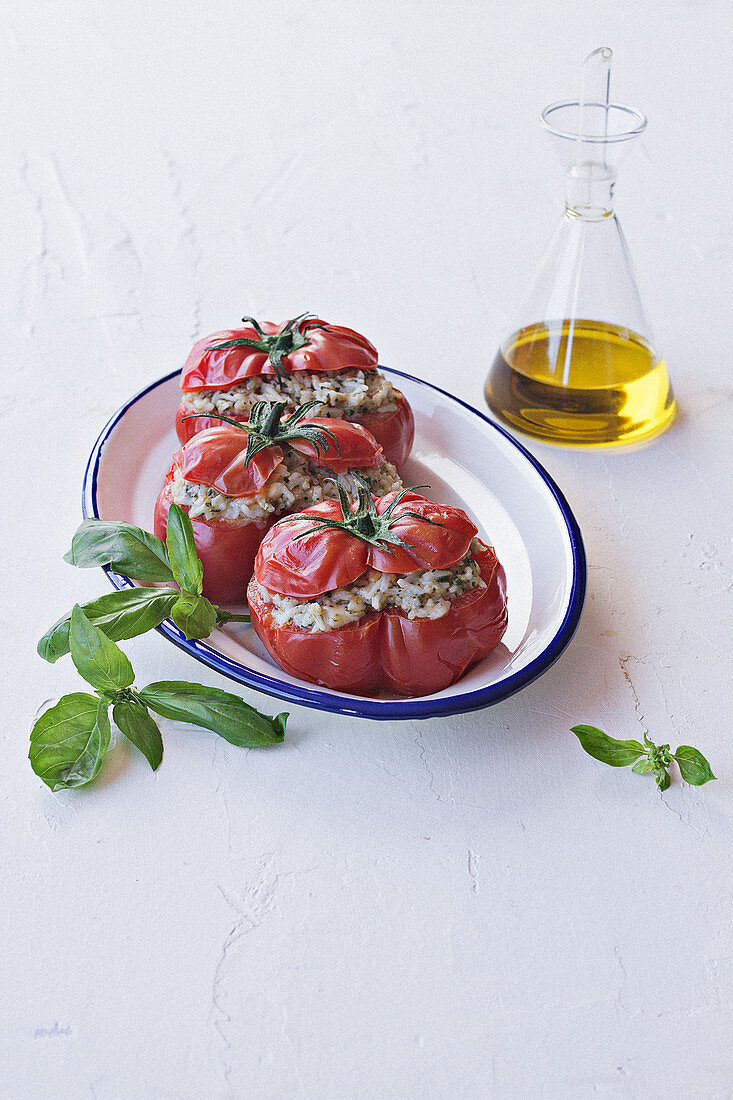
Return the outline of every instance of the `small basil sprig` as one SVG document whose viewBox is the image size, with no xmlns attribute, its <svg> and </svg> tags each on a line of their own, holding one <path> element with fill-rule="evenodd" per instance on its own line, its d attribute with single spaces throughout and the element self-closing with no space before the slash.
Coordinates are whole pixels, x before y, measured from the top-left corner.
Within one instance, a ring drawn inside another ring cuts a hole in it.
<svg viewBox="0 0 733 1100">
<path fill-rule="evenodd" d="M 708 761 L 696 748 L 682 744 L 675 753 L 671 753 L 669 744 L 657 746 L 644 733 L 644 745 L 635 740 L 616 740 L 597 728 L 589 725 L 576 725 L 570 729 L 578 738 L 583 749 L 591 756 L 614 767 L 632 766 L 632 771 L 638 774 L 654 773 L 656 782 L 661 792 L 670 786 L 669 768 L 673 760 L 677 762 L 683 780 L 693 785 L 700 786 L 715 778 Z"/>
<path fill-rule="evenodd" d="M 41 715 L 31 730 L 29 758 L 34 771 L 52 791 L 83 786 L 95 778 L 109 749 L 111 737 L 109 709 L 118 728 L 145 756 L 154 771 L 159 767 L 163 754 L 162 738 L 150 710 L 165 717 L 210 729 L 236 746 L 257 747 L 283 742 L 287 716 L 285 712 L 273 717 L 261 714 L 238 697 L 215 688 L 178 681 L 153 683 L 138 691 L 133 687 L 134 673 L 129 659 L 111 639 L 85 615 L 77 604 L 70 615 L 69 643 L 72 660 L 79 673 L 95 691 L 96 695 L 80 692 L 67 695 Z"/>
<path fill-rule="evenodd" d="M 81 607 L 88 619 L 114 641 L 129 639 L 160 625 L 166 618 L 171 618 L 188 640 L 207 638 L 216 626 L 231 622 L 250 622 L 249 615 L 231 613 L 215 606 L 202 595 L 203 570 L 195 546 L 193 529 L 188 513 L 173 503 L 169 512 L 166 543 L 154 535 L 125 522 L 88 519 L 81 524 L 64 559 L 80 568 L 109 567 L 121 575 L 145 583 L 167 583 L 168 587 L 126 589 L 107 594 Z M 40 656 L 51 663 L 69 652 L 70 613 L 57 621 L 39 641 L 37 649 Z"/>
</svg>

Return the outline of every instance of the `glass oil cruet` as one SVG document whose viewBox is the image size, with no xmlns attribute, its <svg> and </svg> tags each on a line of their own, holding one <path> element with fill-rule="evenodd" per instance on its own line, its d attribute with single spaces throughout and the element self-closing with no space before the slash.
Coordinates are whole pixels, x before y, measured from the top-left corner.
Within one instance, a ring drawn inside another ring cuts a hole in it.
<svg viewBox="0 0 733 1100">
<path fill-rule="evenodd" d="M 544 109 L 540 118 L 561 152 L 566 170 L 566 207 L 545 254 L 512 334 L 502 345 L 490 369 L 485 388 L 486 401 L 493 413 L 511 427 L 548 442 L 589 447 L 621 445 L 645 440 L 664 430 L 674 418 L 675 404 L 665 363 L 658 353 L 641 305 L 625 239 L 613 208 L 616 171 L 622 149 L 646 129 L 646 117 L 635 109 L 609 102 L 611 50 L 604 47 L 590 53 L 584 64 L 580 101 L 554 103 Z"/>
</svg>

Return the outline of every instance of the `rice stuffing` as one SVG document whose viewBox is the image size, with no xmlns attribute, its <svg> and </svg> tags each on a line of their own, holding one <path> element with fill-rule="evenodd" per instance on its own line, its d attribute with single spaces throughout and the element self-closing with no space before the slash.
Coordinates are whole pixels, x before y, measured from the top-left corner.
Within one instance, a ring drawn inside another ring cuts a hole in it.
<svg viewBox="0 0 733 1100">
<path fill-rule="evenodd" d="M 273 621 L 279 626 L 297 627 L 312 633 L 331 631 L 357 621 L 371 611 L 396 608 L 406 612 L 409 619 L 437 619 L 447 614 L 453 601 L 472 589 L 487 587 L 473 555 L 487 548 L 474 537 L 468 554 L 451 568 L 440 570 L 418 570 L 407 575 L 391 574 L 369 569 L 351 585 L 321 595 L 312 600 L 303 600 L 279 595 L 271 592 L 255 581 L 262 599 L 272 607 Z"/>
<path fill-rule="evenodd" d="M 215 390 L 182 394 L 182 403 L 191 414 L 249 415 L 255 402 L 262 400 L 275 401 L 288 400 L 287 413 L 292 412 L 305 401 L 316 400 L 320 403 L 308 415 L 355 418 L 368 413 L 386 414 L 396 411 L 398 398 L 392 385 L 378 370 L 353 370 L 339 373 L 297 371 L 286 376 L 279 383 L 275 376 L 263 375 L 249 378 L 225 390 Z"/>
<path fill-rule="evenodd" d="M 293 510 L 300 510 L 325 500 L 338 499 L 338 490 L 331 479 L 336 479 L 352 498 L 357 497 L 357 482 L 352 474 L 357 473 L 366 481 L 374 495 L 379 497 L 403 487 L 395 466 L 385 460 L 381 465 L 337 474 L 327 467 L 310 465 L 302 455 L 289 447 L 284 449 L 284 460 L 259 496 L 247 498 L 230 497 L 209 486 L 187 481 L 176 466 L 171 484 L 171 498 L 177 505 L 188 508 L 190 518 L 215 518 L 232 522 L 251 522 L 264 524 L 271 516 Z"/>
</svg>

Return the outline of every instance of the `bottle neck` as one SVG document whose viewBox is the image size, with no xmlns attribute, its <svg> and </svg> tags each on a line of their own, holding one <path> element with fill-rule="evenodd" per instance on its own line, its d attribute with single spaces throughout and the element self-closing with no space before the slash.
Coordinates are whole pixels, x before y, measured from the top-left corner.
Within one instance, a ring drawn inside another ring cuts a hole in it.
<svg viewBox="0 0 733 1100">
<path fill-rule="evenodd" d="M 616 176 L 614 171 L 602 162 L 584 161 L 572 165 L 566 174 L 565 185 L 566 211 L 567 216 L 588 221 L 599 221 L 612 216 Z"/>
</svg>

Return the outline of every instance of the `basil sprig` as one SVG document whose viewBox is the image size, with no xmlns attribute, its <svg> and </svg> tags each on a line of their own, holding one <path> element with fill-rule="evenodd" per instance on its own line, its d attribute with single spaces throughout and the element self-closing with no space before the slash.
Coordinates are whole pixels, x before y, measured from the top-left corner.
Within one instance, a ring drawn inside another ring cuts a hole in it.
<svg viewBox="0 0 733 1100">
<path fill-rule="evenodd" d="M 232 621 L 249 621 L 249 616 L 224 612 L 203 596 L 203 568 L 197 552 L 190 517 L 173 503 L 169 513 L 166 542 L 128 523 L 90 519 L 83 522 L 75 534 L 66 561 L 83 568 L 107 566 L 130 579 L 166 587 L 136 587 L 107 594 L 60 618 L 38 642 L 38 653 L 50 663 L 69 652 L 78 672 L 97 694 L 78 692 L 65 696 L 41 715 L 32 728 L 29 758 L 34 771 L 53 791 L 85 785 L 96 777 L 111 744 L 110 708 L 116 728 L 144 755 L 153 770 L 157 770 L 163 758 L 163 739 L 152 713 L 212 730 L 234 745 L 252 748 L 283 742 L 288 713 L 265 716 L 236 696 L 216 688 L 181 681 L 157 682 L 137 691 L 131 662 L 115 642 L 142 634 L 170 617 L 188 638 L 207 638 L 217 625 Z"/>
<path fill-rule="evenodd" d="M 154 535 L 125 522 L 88 519 L 81 524 L 74 536 L 65 560 L 81 568 L 108 566 L 122 576 L 145 583 L 167 583 L 167 587 L 126 589 L 107 594 L 82 606 L 85 616 L 114 641 L 127 640 L 158 626 L 170 617 L 188 640 L 207 638 L 217 626 L 230 622 L 250 622 L 249 615 L 231 613 L 217 607 L 202 595 L 203 570 L 196 550 L 192 524 L 186 512 L 173 503 L 169 512 L 166 543 Z M 37 649 L 40 656 L 52 663 L 69 651 L 69 635 L 71 615 L 67 614 L 57 621 L 40 639 Z"/>
<path fill-rule="evenodd" d="M 687 745 L 680 745 L 676 752 L 672 753 L 668 744 L 657 746 L 644 733 L 644 744 L 634 740 L 616 740 L 597 728 L 589 725 L 576 725 L 570 729 L 578 738 L 582 747 L 589 755 L 613 767 L 632 766 L 632 771 L 638 774 L 653 773 L 659 790 L 664 792 L 670 785 L 669 768 L 674 760 L 677 764 L 683 780 L 698 787 L 716 778 L 708 762 L 699 750 Z"/>
<path fill-rule="evenodd" d="M 134 688 L 134 673 L 129 660 L 116 643 L 88 618 L 77 604 L 70 615 L 69 643 L 72 659 L 78 671 L 97 694 L 75 693 L 67 695 L 41 715 L 31 730 L 29 758 L 34 771 L 52 791 L 87 785 L 98 773 L 111 743 L 110 708 L 116 725 L 123 735 L 143 753 L 154 771 L 159 767 L 163 754 L 162 737 L 150 710 L 165 717 L 210 729 L 235 745 L 253 748 L 283 742 L 288 714 L 284 713 L 271 717 L 261 714 L 238 697 L 219 689 L 177 681 L 153 683 L 140 690 Z"/>
</svg>

